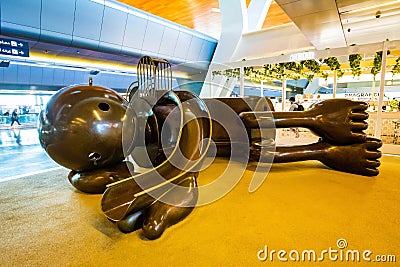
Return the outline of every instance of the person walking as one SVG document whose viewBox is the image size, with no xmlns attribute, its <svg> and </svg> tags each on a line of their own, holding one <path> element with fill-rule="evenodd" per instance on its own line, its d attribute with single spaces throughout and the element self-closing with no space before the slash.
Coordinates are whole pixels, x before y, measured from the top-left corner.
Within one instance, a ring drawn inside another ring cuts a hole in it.
<svg viewBox="0 0 400 267">
<path fill-rule="evenodd" d="M 14 109 L 13 113 L 12 111 L 11 120 L 11 126 L 13 126 L 14 122 L 17 122 L 19 126 L 20 125 L 21 125 L 19 121 L 18 115 L 17 113 L 17 109 Z"/>
<path fill-rule="evenodd" d="M 295 101 L 295 98 L 294 97 L 290 97 L 289 100 L 291 104 L 289 110 L 290 111 L 297 111 L 299 106 Z M 289 129 L 295 133 L 295 138 L 299 138 L 300 137 L 299 133 L 299 129 L 297 128 L 291 128 Z"/>
</svg>

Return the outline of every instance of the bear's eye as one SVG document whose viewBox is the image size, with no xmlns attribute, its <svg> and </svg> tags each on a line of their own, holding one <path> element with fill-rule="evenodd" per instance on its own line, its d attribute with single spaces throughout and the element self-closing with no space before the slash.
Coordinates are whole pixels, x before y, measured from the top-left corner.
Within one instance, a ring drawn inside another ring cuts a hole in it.
<svg viewBox="0 0 400 267">
<path fill-rule="evenodd" d="M 99 103 L 98 107 L 99 107 L 100 110 L 104 111 L 108 111 L 110 108 L 109 104 L 105 103 Z"/>
</svg>

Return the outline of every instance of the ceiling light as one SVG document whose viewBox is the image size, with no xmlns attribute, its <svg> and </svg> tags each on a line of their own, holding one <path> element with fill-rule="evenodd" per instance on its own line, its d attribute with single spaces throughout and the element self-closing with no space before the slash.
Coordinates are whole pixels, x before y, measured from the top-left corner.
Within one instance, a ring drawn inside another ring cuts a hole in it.
<svg viewBox="0 0 400 267">
<path fill-rule="evenodd" d="M 103 5 L 104 5 L 104 0 L 89 0 L 92 2 L 97 3 Z"/>
<path fill-rule="evenodd" d="M 211 8 L 211 11 L 216 13 L 220 13 L 220 9 L 218 8 Z"/>
</svg>

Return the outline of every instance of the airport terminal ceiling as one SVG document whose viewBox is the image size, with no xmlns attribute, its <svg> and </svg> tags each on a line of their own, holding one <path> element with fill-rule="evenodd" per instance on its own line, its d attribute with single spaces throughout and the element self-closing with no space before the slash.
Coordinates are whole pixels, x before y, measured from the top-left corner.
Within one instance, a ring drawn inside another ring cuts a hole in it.
<svg viewBox="0 0 400 267">
<path fill-rule="evenodd" d="M 118 1 L 126 4 L 137 8 L 185 26 L 219 39 L 221 28 L 220 26 L 221 20 L 218 0 L 205 0 L 183 1 L 178 1 L 160 0 L 156 1 L 136 0 L 122 0 Z M 272 1 L 271 5 L 268 11 L 267 18 L 264 22 L 262 28 L 264 29 L 292 22 L 291 20 L 275 1 Z M 251 0 L 246 0 L 247 7 L 250 4 Z"/>
<path fill-rule="evenodd" d="M 290 23 L 294 23 L 317 49 L 321 49 L 357 44 L 380 42 L 386 39 L 393 40 L 400 39 L 399 33 L 400 13 L 400 1 L 393 0 L 295 0 L 273 0 L 263 24 L 262 29 L 270 29 L 274 27 Z M 220 27 L 219 0 L 174 1 L 162 0 L 156 1 L 134 0 L 119 0 L 127 4 L 209 35 L 219 39 Z M 246 0 L 247 7 L 250 4 L 251 0 Z"/>
<path fill-rule="evenodd" d="M 334 45 L 339 43 L 343 46 L 347 46 L 369 42 L 381 42 L 387 38 L 391 40 L 400 39 L 399 25 L 400 21 L 400 1 L 386 0 L 363 0 L 359 1 L 349 0 L 330 0 L 326 1 L 312 0 L 277 0 L 272 2 L 263 25 L 261 29 L 268 30 L 281 25 L 294 24 L 311 42 L 317 48 L 325 49 L 328 41 Z M 218 39 L 220 32 L 220 13 L 218 0 L 171 1 L 165 0 L 154 1 L 130 0 L 121 0 L 120 2 L 208 35 Z M 37 54 L 43 57 L 54 58 L 67 58 L 89 60 L 104 60 L 114 64 L 118 62 L 129 67 L 136 64 L 138 58 L 124 55 L 106 54 L 73 47 L 65 47 L 54 44 L 38 42 L 32 49 L 33 55 Z M 378 11 L 380 12 L 379 19 L 375 18 Z M 251 1 L 247 0 L 247 6 Z"/>
<path fill-rule="evenodd" d="M 342 46 L 371 42 L 380 42 L 386 39 L 393 40 L 392 36 L 399 39 L 400 7 L 400 2 L 396 0 L 363 0 L 359 1 L 349 0 L 330 0 L 326 1 L 312 0 L 273 0 L 263 24 L 262 29 L 271 29 L 280 25 L 295 24 L 311 42 L 318 49 L 330 42 L 336 44 L 342 42 Z M 120 2 L 208 35 L 218 39 L 220 34 L 220 23 L 219 0 L 212 0 L 176 1 L 161 0 L 157 1 L 127 0 L 120 0 Z M 98 58 L 113 62 L 121 62 L 129 65 L 138 61 L 122 55 L 118 56 L 110 54 L 108 57 L 94 51 L 86 51 L 82 49 L 59 47 L 47 43 L 42 45 L 38 44 L 33 50 L 39 52 L 44 56 L 52 58 L 57 57 L 60 51 L 65 56 L 73 58 L 94 59 Z M 247 6 L 252 1 L 246 0 Z M 374 15 L 379 12 L 379 19 Z"/>
<path fill-rule="evenodd" d="M 220 24 L 220 15 L 218 5 L 218 0 L 210 1 L 191 1 L 190 3 L 186 1 L 163 1 L 118 1 L 133 7 L 155 15 L 218 39 L 221 31 Z M 116 67 L 124 68 L 131 72 L 131 68 L 135 68 L 140 56 L 135 56 L 122 54 L 108 53 L 71 46 L 68 47 L 54 43 L 40 41 L 36 42 L 26 39 L 25 41 L 30 42 L 31 55 L 40 58 L 57 61 L 67 61 L 69 60 L 86 65 L 91 62 L 95 65 L 105 65 L 110 63 Z M 263 28 L 271 27 L 292 22 L 275 1 L 273 1 L 264 24 Z M 182 68 L 183 71 L 191 75 L 192 68 Z M 249 4 L 250 0 L 247 0 L 247 4 Z M 24 40 L 23 37 L 18 39 Z"/>
</svg>

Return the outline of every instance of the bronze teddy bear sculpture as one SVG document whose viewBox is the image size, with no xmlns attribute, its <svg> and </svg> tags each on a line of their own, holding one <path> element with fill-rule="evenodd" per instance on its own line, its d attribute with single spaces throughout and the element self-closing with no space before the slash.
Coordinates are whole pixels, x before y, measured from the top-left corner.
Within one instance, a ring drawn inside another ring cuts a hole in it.
<svg viewBox="0 0 400 267">
<path fill-rule="evenodd" d="M 367 128 L 367 103 L 342 99 L 333 99 L 317 103 L 307 111 L 295 112 L 274 112 L 272 104 L 268 99 L 259 97 L 241 98 L 202 99 L 187 91 L 158 91 L 152 96 L 144 96 L 137 92 L 128 101 L 112 90 L 96 86 L 73 86 L 61 90 L 54 95 L 40 115 L 38 131 L 41 145 L 54 161 L 71 170 L 68 177 L 72 185 L 79 190 L 89 193 L 103 193 L 102 209 L 108 219 L 115 221 L 122 232 L 130 232 L 142 228 L 144 236 L 150 239 L 159 238 L 167 227 L 185 218 L 196 205 L 199 197 L 196 179 L 203 161 L 206 157 L 212 141 L 216 147 L 216 156 L 229 157 L 245 154 L 246 160 L 269 163 L 317 160 L 334 170 L 368 176 L 378 176 L 381 140 L 367 137 L 363 131 Z M 306 145 L 278 147 L 274 144 L 275 128 L 307 127 L 321 138 L 318 142 Z M 214 109 L 218 101 L 238 116 L 235 120 L 229 115 L 222 121 L 211 114 L 224 113 Z M 136 173 L 133 162 L 149 169 L 142 173 Z M 242 131 L 246 138 L 236 133 Z"/>
</svg>

